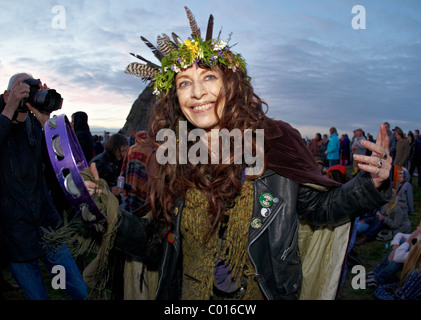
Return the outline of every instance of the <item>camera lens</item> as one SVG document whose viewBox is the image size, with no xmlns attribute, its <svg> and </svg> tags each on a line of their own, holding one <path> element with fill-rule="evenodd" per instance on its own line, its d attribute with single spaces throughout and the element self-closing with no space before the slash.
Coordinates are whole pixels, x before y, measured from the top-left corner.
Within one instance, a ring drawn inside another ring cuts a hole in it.
<svg viewBox="0 0 421 320">
<path fill-rule="evenodd" d="M 36 108 L 40 111 L 43 111 L 51 113 L 51 112 L 56 110 L 61 109 L 63 99 L 62 99 L 60 94 L 58 93 L 53 89 L 46 89 L 36 93 L 33 98 L 34 106 Z"/>
</svg>

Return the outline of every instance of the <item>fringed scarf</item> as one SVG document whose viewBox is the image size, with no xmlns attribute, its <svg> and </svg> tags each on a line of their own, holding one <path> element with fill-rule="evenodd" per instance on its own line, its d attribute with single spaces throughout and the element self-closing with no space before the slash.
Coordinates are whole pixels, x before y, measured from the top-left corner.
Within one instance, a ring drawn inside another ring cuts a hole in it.
<svg viewBox="0 0 421 320">
<path fill-rule="evenodd" d="M 96 299 L 105 298 L 105 292 L 112 269 L 109 265 L 109 254 L 114 245 L 115 236 L 116 236 L 121 214 L 117 198 L 111 193 L 105 180 L 101 178 L 96 182 L 88 167 L 81 172 L 82 178 L 86 181 L 94 181 L 102 192 L 93 194 L 92 197 L 99 210 L 106 218 L 106 222 L 100 224 L 90 225 L 83 221 L 79 215 L 76 216 L 62 228 L 54 231 L 49 231 L 45 230 L 43 239 L 44 245 L 54 249 L 58 244 L 63 243 L 67 244 L 71 253 L 75 258 L 79 256 L 88 255 L 89 253 L 96 252 L 96 256 L 84 270 L 83 275 L 85 282 L 91 289 L 90 294 L 90 298 Z"/>
<path fill-rule="evenodd" d="M 219 223 L 218 228 L 207 240 L 206 236 L 211 226 L 208 211 L 208 202 L 204 194 L 196 189 L 189 189 L 186 196 L 181 223 L 181 231 L 183 239 L 183 275 L 182 300 L 206 300 L 212 297 L 215 283 L 214 274 L 214 267 L 218 260 L 229 266 L 233 281 L 241 282 L 241 277 L 247 277 L 247 290 L 242 299 L 263 299 L 262 295 L 255 279 L 250 276 L 254 274 L 254 269 L 248 256 L 247 250 L 250 221 L 253 210 L 253 181 L 246 181 L 243 185 L 240 195 L 235 199 L 235 205 L 226 212 L 228 223 Z M 219 239 L 220 229 L 225 230 L 224 242 Z"/>
</svg>

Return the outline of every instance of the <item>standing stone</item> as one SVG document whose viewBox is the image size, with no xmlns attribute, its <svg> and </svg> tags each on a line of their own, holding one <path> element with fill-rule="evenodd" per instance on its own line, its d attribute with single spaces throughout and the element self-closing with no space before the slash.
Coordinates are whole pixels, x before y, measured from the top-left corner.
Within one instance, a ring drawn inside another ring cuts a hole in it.
<svg viewBox="0 0 421 320">
<path fill-rule="evenodd" d="M 147 130 L 151 107 L 151 105 L 154 101 L 153 88 L 146 86 L 146 87 L 139 96 L 133 104 L 130 111 L 128 117 L 127 115 L 125 126 L 120 130 L 123 134 L 128 136 L 131 132 L 135 131 L 136 132 L 142 130 L 148 131 Z"/>
</svg>

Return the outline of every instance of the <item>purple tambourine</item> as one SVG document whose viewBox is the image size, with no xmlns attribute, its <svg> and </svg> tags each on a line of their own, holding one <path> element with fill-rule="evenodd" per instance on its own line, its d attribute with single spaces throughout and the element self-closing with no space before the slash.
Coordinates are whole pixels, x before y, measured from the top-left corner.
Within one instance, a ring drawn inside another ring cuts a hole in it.
<svg viewBox="0 0 421 320">
<path fill-rule="evenodd" d="M 46 143 L 50 159 L 57 178 L 67 198 L 74 209 L 80 214 L 85 221 L 92 223 L 96 223 L 105 220 L 105 218 L 94 202 L 88 190 L 80 173 L 83 169 L 87 168 L 89 164 L 87 162 L 74 131 L 68 119 L 65 114 L 52 117 L 45 124 L 45 133 Z"/>
</svg>

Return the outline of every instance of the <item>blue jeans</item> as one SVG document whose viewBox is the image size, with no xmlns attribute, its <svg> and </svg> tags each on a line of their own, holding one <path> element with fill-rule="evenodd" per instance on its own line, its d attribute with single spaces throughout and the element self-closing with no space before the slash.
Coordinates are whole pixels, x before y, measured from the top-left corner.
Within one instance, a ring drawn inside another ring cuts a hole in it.
<svg viewBox="0 0 421 320">
<path fill-rule="evenodd" d="M 394 250 L 390 249 L 387 253 L 382 261 L 378 264 L 374 270 L 375 275 L 374 277 L 377 282 L 382 285 L 392 283 L 400 280 L 398 279 L 397 273 L 402 270 L 404 263 L 399 263 L 392 261 L 389 262 L 388 259 L 389 254 Z M 405 241 L 405 239 L 401 239 L 400 245 Z"/>
<path fill-rule="evenodd" d="M 360 234 L 366 232 L 370 226 L 370 225 L 366 223 L 362 223 L 358 222 L 357 224 L 356 222 L 356 226 L 355 224 L 357 234 Z"/>
<path fill-rule="evenodd" d="M 63 266 L 65 270 L 66 286 L 66 290 L 70 298 L 74 300 L 81 300 L 89 298 L 86 285 L 77 266 L 66 245 L 65 244 L 61 244 L 58 250 L 53 251 L 47 248 L 44 249 L 45 255 L 41 258 L 53 277 L 57 274 L 51 273 L 52 269 L 55 265 L 59 265 Z M 10 269 L 13 276 L 22 289 L 25 295 L 28 300 L 48 300 L 48 294 L 43 279 L 41 270 L 38 259 L 27 262 L 12 262 L 10 265 Z"/>
</svg>

